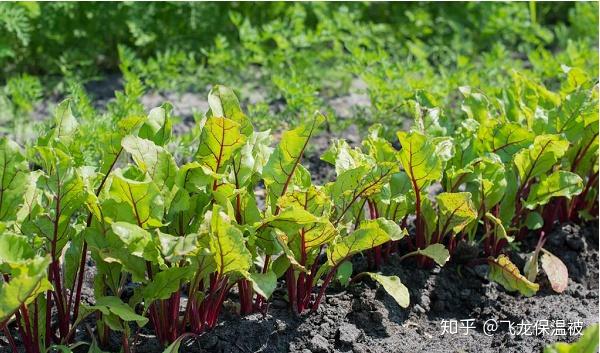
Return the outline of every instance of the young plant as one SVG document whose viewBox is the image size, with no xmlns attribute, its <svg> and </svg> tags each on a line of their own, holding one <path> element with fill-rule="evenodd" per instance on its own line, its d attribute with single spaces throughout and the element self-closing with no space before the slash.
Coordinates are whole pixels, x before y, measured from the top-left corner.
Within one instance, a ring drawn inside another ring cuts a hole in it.
<svg viewBox="0 0 600 353">
<path fill-rule="evenodd" d="M 72 342 L 74 331 L 79 321 L 82 289 L 87 253 L 87 246 L 83 238 L 84 231 L 89 225 L 96 208 L 95 201 L 116 160 L 107 163 L 101 151 L 101 174 L 94 173 L 94 168 L 84 164 L 90 157 L 87 150 L 82 150 L 82 146 L 91 146 L 88 134 L 79 128 L 79 123 L 72 114 L 71 102 L 67 100 L 58 105 L 55 112 L 54 125 L 25 156 L 15 144 L 5 140 L 1 143 L 4 168 L 0 177 L 3 185 L 0 189 L 0 219 L 6 231 L 18 234 L 37 250 L 37 255 L 49 258 L 47 279 L 51 284 L 47 289 L 44 296 L 40 295 L 23 305 L 16 314 L 24 330 L 21 335 L 28 353 L 43 352 L 53 345 L 66 345 Z M 134 123 L 127 121 L 121 127 L 120 133 L 126 134 Z M 30 172 L 28 162 L 36 168 Z M 4 280 L 11 280 L 9 274 Z"/>
<path fill-rule="evenodd" d="M 107 191 L 100 195 L 99 214 L 87 236 L 103 269 L 104 279 L 97 284 L 106 291 L 120 295 L 129 276 L 140 285 L 129 302 L 134 307 L 141 303 L 161 343 L 165 345 L 188 333 L 198 334 L 215 326 L 224 300 L 235 283 L 240 287 L 241 313 L 253 312 L 252 299 L 254 295 L 267 298 L 275 287 L 276 277 L 269 271 L 257 273 L 253 260 L 256 248 L 247 244 L 246 236 L 250 234 L 253 223 L 261 219 L 253 191 L 270 149 L 265 133 L 255 133 L 250 123 L 240 109 L 236 97 L 230 89 L 216 85 L 209 95 L 210 110 L 201 125 L 198 149 L 193 161 L 179 167 L 165 147 L 170 137 L 168 116 L 163 108 L 155 108 L 149 115 L 152 125 L 122 139 L 121 147 L 133 160 L 136 165 L 116 170 L 107 183 Z M 181 304 L 184 297 L 188 301 L 181 316 Z"/>
<path fill-rule="evenodd" d="M 462 195 L 463 201 L 453 202 L 451 195 L 446 202 L 439 205 L 441 213 L 445 215 L 441 220 L 441 225 L 436 220 L 428 195 L 428 187 L 441 180 L 446 161 L 452 156 L 452 140 L 442 137 L 430 137 L 418 130 L 414 130 L 408 133 L 401 131 L 397 133 L 398 138 L 402 148 L 400 152 L 400 161 L 407 179 L 414 193 L 415 231 L 415 241 L 411 248 L 423 250 L 432 244 L 439 243 L 455 226 L 462 225 L 454 230 L 460 230 L 471 220 L 470 209 L 470 197 Z M 419 256 L 419 265 L 428 266 L 432 264 L 430 260 L 423 256 Z M 455 220 L 460 217 L 465 219 Z"/>
<path fill-rule="evenodd" d="M 315 130 L 323 119 L 317 115 L 313 121 L 285 134 L 266 166 L 263 174 L 269 194 L 268 203 L 274 211 L 273 216 L 258 228 L 257 235 L 260 240 L 281 251 L 273 264 L 274 273 L 284 275 L 291 310 L 298 315 L 307 310 L 316 311 L 328 287 L 339 272 L 338 278 L 349 278 L 352 273 L 351 257 L 356 254 L 373 249 L 393 240 L 400 240 L 405 234 L 397 224 L 371 213 L 371 219 L 362 220 L 363 209 L 371 196 L 379 192 L 397 169 L 396 163 L 373 158 L 356 149 L 351 149 L 344 141 L 338 141 L 322 158 L 335 165 L 338 176 L 336 180 L 321 187 L 313 185 L 309 173 L 300 163 L 304 150 Z M 383 285 L 403 307 L 408 306 L 408 292 L 397 277 L 391 278 L 376 274 L 365 273 Z"/>
</svg>

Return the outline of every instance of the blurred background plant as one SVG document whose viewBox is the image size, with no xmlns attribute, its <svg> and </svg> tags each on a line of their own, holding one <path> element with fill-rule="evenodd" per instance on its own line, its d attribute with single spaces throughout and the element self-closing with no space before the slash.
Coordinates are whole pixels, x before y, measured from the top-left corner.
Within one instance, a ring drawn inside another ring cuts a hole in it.
<svg viewBox="0 0 600 353">
<path fill-rule="evenodd" d="M 425 107 L 441 106 L 452 107 L 459 96 L 458 86 L 469 86 L 495 94 L 510 81 L 509 70 L 517 69 L 552 88 L 557 88 L 562 65 L 581 68 L 598 77 L 598 2 L 556 3 L 284 3 L 218 3 L 202 2 L 150 3 L 0 2 L 0 133 L 18 132 L 20 139 L 27 140 L 28 130 L 39 128 L 39 115 L 47 116 L 53 103 L 70 94 L 95 103 L 99 99 L 126 99 L 113 94 L 113 90 L 129 90 L 133 101 L 151 92 L 179 94 L 192 93 L 204 98 L 212 85 L 220 82 L 237 88 L 243 104 L 259 128 L 281 129 L 320 110 L 327 114 L 329 125 L 340 129 L 356 123 L 360 129 L 376 120 L 394 132 L 414 112 L 409 101 L 418 101 Z M 352 109 L 343 115 L 333 104 L 340 98 Z M 460 114 L 460 106 L 455 109 L 441 114 Z M 103 113 L 108 105 L 93 103 Z"/>
</svg>

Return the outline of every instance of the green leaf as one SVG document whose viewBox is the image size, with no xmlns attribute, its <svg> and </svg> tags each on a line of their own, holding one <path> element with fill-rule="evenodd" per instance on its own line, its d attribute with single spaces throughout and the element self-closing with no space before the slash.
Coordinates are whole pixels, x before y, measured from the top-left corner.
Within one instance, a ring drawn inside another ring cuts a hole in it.
<svg viewBox="0 0 600 353">
<path fill-rule="evenodd" d="M 526 255 L 526 260 L 523 271 L 527 279 L 531 282 L 535 282 L 538 273 L 538 269 L 539 251 L 537 248 L 536 250 Z"/>
<path fill-rule="evenodd" d="M 466 184 L 466 190 L 472 194 L 472 198 L 475 210 L 479 210 L 484 202 L 486 209 L 490 209 L 501 201 L 507 190 L 506 169 L 499 156 L 495 154 L 491 154 L 474 160 L 465 168 L 473 170 L 465 175 L 461 175 L 456 179 L 462 179 Z"/>
<path fill-rule="evenodd" d="M 107 353 L 100 348 L 95 338 L 93 338 L 92 343 L 89 348 L 88 353 Z"/>
<path fill-rule="evenodd" d="M 78 127 L 78 123 L 75 117 L 73 116 L 71 108 L 71 103 L 70 98 L 61 102 L 56 108 L 54 114 L 54 120 L 56 125 L 52 131 L 51 136 L 52 139 L 58 141 L 64 145 L 68 145 L 74 139 L 74 135 L 77 133 Z"/>
<path fill-rule="evenodd" d="M 374 220 L 382 230 L 388 234 L 390 240 L 395 241 L 401 240 L 405 235 L 408 235 L 408 232 L 393 221 L 381 217 Z"/>
<path fill-rule="evenodd" d="M 125 222 L 116 222 L 111 225 L 112 230 L 124 244 L 131 255 L 143 258 L 149 261 L 158 262 L 159 254 L 159 250 L 150 233 L 137 225 Z"/>
<path fill-rule="evenodd" d="M 489 280 L 493 281 L 500 284 L 508 291 L 517 291 L 523 295 L 529 297 L 534 295 L 539 289 L 539 285 L 531 282 L 521 274 L 516 266 L 505 255 L 501 255 L 495 259 L 492 257 L 488 258 L 489 270 L 488 276 Z"/>
<path fill-rule="evenodd" d="M 382 163 L 386 162 L 397 163 L 399 162 L 399 153 L 387 139 L 383 138 L 383 126 L 380 124 L 376 124 L 369 127 L 369 132 L 366 138 L 364 139 L 362 144 L 366 150 L 369 156 L 370 156 L 374 159 L 376 163 Z"/>
<path fill-rule="evenodd" d="M 159 107 L 153 108 L 149 113 L 147 118 L 139 130 L 138 137 L 149 140 L 160 146 L 163 146 L 167 144 L 171 136 L 172 128 L 172 123 L 170 117 L 170 113 L 173 107 L 167 103 Z"/>
<path fill-rule="evenodd" d="M 35 253 L 31 245 L 26 237 L 20 235 L 4 232 L 6 233 L 0 233 L 0 266 L 5 263 L 18 263 L 25 262 L 34 257 Z"/>
<path fill-rule="evenodd" d="M 580 193 L 583 189 L 583 180 L 577 174 L 566 171 L 558 170 L 548 176 L 542 177 L 539 183 L 533 185 L 527 199 L 524 203 L 525 207 L 532 210 L 536 208 L 539 205 L 545 205 L 554 197 L 561 197 L 561 196 L 569 198 Z"/>
<path fill-rule="evenodd" d="M 152 141 L 129 135 L 123 138 L 122 145 L 126 152 L 131 154 L 133 159 L 140 170 L 145 173 L 161 188 L 164 186 L 171 187 L 173 186 L 178 169 L 174 159 L 165 149 L 157 145 Z"/>
<path fill-rule="evenodd" d="M 331 201 L 322 188 L 311 186 L 305 191 L 296 191 L 290 192 L 279 199 L 278 205 L 283 211 L 276 217 L 277 223 L 274 225 L 287 232 L 289 238 L 295 238 L 299 232 L 303 232 L 304 246 L 306 250 L 315 248 L 327 243 L 335 237 L 337 231 L 328 219 L 332 206 Z M 290 215 L 285 218 L 286 224 L 281 223 L 283 215 Z"/>
<path fill-rule="evenodd" d="M 179 353 L 179 351 L 180 347 L 184 340 L 190 337 L 196 337 L 196 335 L 191 333 L 187 333 L 180 336 L 163 351 L 162 353 Z"/>
<path fill-rule="evenodd" d="M 214 256 L 218 271 L 222 275 L 237 273 L 244 273 L 248 271 L 252 264 L 252 258 L 250 253 L 245 244 L 245 241 L 241 231 L 234 226 L 228 216 L 224 213 L 220 211 L 220 207 L 215 205 L 213 209 L 210 224 L 210 236 L 209 241 L 210 249 Z"/>
<path fill-rule="evenodd" d="M 405 171 L 412 181 L 414 187 L 420 190 L 430 182 L 441 179 L 443 168 L 443 159 L 438 155 L 437 147 L 430 138 L 419 132 L 415 132 L 407 133 L 400 130 L 397 135 L 401 145 L 400 158 L 401 163 Z"/>
<path fill-rule="evenodd" d="M 534 138 L 534 134 L 521 124 L 517 123 L 499 121 L 491 127 L 483 124 L 478 136 L 484 141 L 485 150 L 497 154 L 501 159 L 505 163 L 511 160 L 515 154 L 522 149 L 530 145 Z"/>
<path fill-rule="evenodd" d="M 508 236 L 508 235 L 504 226 L 501 219 L 498 218 L 491 214 L 492 213 L 486 212 L 485 217 L 491 221 L 493 226 L 492 232 L 494 233 L 494 238 L 498 240 L 502 239 L 506 239 L 509 243 L 513 241 L 513 237 Z"/>
<path fill-rule="evenodd" d="M 156 274 L 153 278 L 142 290 L 142 296 L 144 299 L 144 304 L 147 309 L 154 301 L 159 300 L 168 299 L 172 294 L 180 289 L 182 284 L 190 279 L 194 271 L 191 267 L 171 267 Z"/>
<path fill-rule="evenodd" d="M 241 134 L 241 129 L 240 124 L 230 119 L 222 117 L 208 117 L 202 129 L 200 137 L 200 144 L 197 152 L 195 158 L 200 164 L 214 175 L 223 174 L 227 163 L 232 157 L 235 151 L 242 147 L 246 140 L 246 136 Z"/>
<path fill-rule="evenodd" d="M 149 320 L 141 315 L 136 314 L 132 307 L 122 302 L 120 298 L 113 296 L 105 296 L 97 299 L 95 305 L 87 307 L 88 310 L 97 310 L 101 311 L 105 315 L 115 315 L 121 320 L 128 322 L 135 322 L 141 327 L 147 324 Z M 115 329 L 114 327 L 111 328 Z"/>
<path fill-rule="evenodd" d="M 267 299 L 272 295 L 277 286 L 277 278 L 276 274 L 272 271 L 268 271 L 265 273 L 258 273 L 254 272 L 250 274 L 248 278 L 252 283 L 253 288 L 258 294 Z"/>
<path fill-rule="evenodd" d="M 344 216 L 348 216 L 348 211 L 359 204 L 358 200 L 363 200 L 380 192 L 384 186 L 388 183 L 392 175 L 398 171 L 398 167 L 396 163 L 381 163 L 375 166 L 364 165 L 354 169 L 343 172 L 335 181 L 326 185 L 326 190 L 330 197 L 336 209 L 336 220 L 334 224 L 342 220 Z"/>
<path fill-rule="evenodd" d="M 407 308 L 410 303 L 410 297 L 409 292 L 407 287 L 403 285 L 399 278 L 396 276 L 386 276 L 376 273 L 366 272 L 371 278 L 381 284 L 388 294 L 390 294 L 395 301 L 403 308 Z"/>
<path fill-rule="evenodd" d="M 525 225 L 526 225 L 528 229 L 533 230 L 541 229 L 542 228 L 544 223 L 544 219 L 543 218 L 539 212 L 529 212 L 525 221 Z"/>
<path fill-rule="evenodd" d="M 280 142 L 271 155 L 263 170 L 263 176 L 265 184 L 269 192 L 271 206 L 274 208 L 278 198 L 284 195 L 290 186 L 295 183 L 294 177 L 306 148 L 310 139 L 325 119 L 321 114 L 317 114 L 310 122 L 301 125 L 295 129 L 284 132 Z"/>
<path fill-rule="evenodd" d="M 242 111 L 237 97 L 232 89 L 226 86 L 220 85 L 216 85 L 211 88 L 208 97 L 208 102 L 210 109 L 206 116 L 221 117 L 231 119 L 240 125 L 240 130 L 242 134 L 249 136 L 252 134 L 253 130 L 252 124 Z"/>
<path fill-rule="evenodd" d="M 374 248 L 391 240 L 390 236 L 382 226 L 382 223 L 377 220 L 369 220 L 362 223 L 358 229 L 346 236 L 339 236 L 335 238 L 331 246 L 327 248 L 328 261 L 333 265 L 337 264 L 345 260 L 351 256 L 357 253 Z"/>
<path fill-rule="evenodd" d="M 428 246 L 424 249 L 417 249 L 414 253 L 421 255 L 426 256 L 432 259 L 440 266 L 444 266 L 446 262 L 450 259 L 450 255 L 448 251 L 443 244 L 436 243 Z"/>
<path fill-rule="evenodd" d="M 549 345 L 544 348 L 544 353 L 595 353 L 598 351 L 599 339 L 599 326 L 597 323 L 589 326 L 585 329 L 582 336 L 578 341 L 574 343 L 570 343 L 560 342 Z"/>
<path fill-rule="evenodd" d="M 48 267 L 51 261 L 49 256 L 45 257 L 37 257 L 27 260 L 23 259 L 15 263 L 3 263 L 3 271 L 7 270 L 10 280 L 9 282 L 3 281 L 0 287 L 0 325 L 6 322 L 22 304 L 29 305 L 37 296 L 47 290 L 53 289 L 47 278 Z"/>
<path fill-rule="evenodd" d="M 198 250 L 198 234 L 195 233 L 187 234 L 183 236 L 175 236 L 157 231 L 162 255 L 164 256 L 166 260 L 172 263 L 182 260 L 185 256 Z"/>
<path fill-rule="evenodd" d="M 252 178 L 255 174 L 261 175 L 264 167 L 273 151 L 273 148 L 270 147 L 271 137 L 268 130 L 263 132 L 254 132 L 246 141 L 238 153 L 235 154 L 233 158 L 233 178 L 230 178 L 230 182 L 235 184 L 239 189 L 251 182 Z"/>
<path fill-rule="evenodd" d="M 442 236 L 451 230 L 455 234 L 456 234 L 463 230 L 468 224 L 477 218 L 477 212 L 474 208 L 471 199 L 471 193 L 467 192 L 458 192 L 456 193 L 441 193 L 436 197 L 439 211 L 438 221 L 441 227 L 440 231 Z"/>
<path fill-rule="evenodd" d="M 528 148 L 522 150 L 514 156 L 514 163 L 517 169 L 521 184 L 528 182 L 532 178 L 538 177 L 550 170 L 565 153 L 569 146 L 569 142 L 556 135 L 538 135 L 535 139 L 532 145 Z"/>
<path fill-rule="evenodd" d="M 362 152 L 359 148 L 351 148 L 345 140 L 334 140 L 328 150 L 325 151 L 321 157 L 321 159 L 335 166 L 336 174 L 339 176 L 345 172 L 365 165 L 374 165 L 375 160 L 364 154 Z"/>
<path fill-rule="evenodd" d="M 345 261 L 339 266 L 338 267 L 335 277 L 340 283 L 344 288 L 348 285 L 353 272 L 353 266 L 351 261 Z"/>
<path fill-rule="evenodd" d="M 104 215 L 115 220 L 121 220 L 136 224 L 142 228 L 157 227 L 162 225 L 164 202 L 157 185 L 149 179 L 138 181 L 124 175 L 132 170 L 130 169 L 126 171 L 118 170 L 114 171 L 110 187 L 110 195 L 112 199 L 124 207 L 120 207 L 113 205 L 110 207 L 103 207 L 104 212 L 109 211 L 110 212 Z"/>
<path fill-rule="evenodd" d="M 23 203 L 23 200 L 27 181 L 28 165 L 18 145 L 14 142 L 4 137 L 0 138 L 0 221 L 11 221 L 16 219 L 19 206 Z"/>
</svg>

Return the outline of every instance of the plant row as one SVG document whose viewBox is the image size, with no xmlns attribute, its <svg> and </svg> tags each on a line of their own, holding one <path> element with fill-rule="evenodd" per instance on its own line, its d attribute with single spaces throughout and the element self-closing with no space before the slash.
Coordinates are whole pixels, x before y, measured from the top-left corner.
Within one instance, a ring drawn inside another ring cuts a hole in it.
<svg viewBox="0 0 600 353">
<path fill-rule="evenodd" d="M 391 254 L 400 253 L 400 260 L 411 257 L 421 266 L 445 265 L 461 243 L 480 246 L 482 259 L 490 265 L 489 277 L 509 290 L 532 296 L 537 290 L 538 258 L 556 292 L 566 288 L 564 264 L 543 247 L 546 235 L 557 221 L 581 221 L 598 217 L 598 89 L 582 70 L 565 68 L 565 79 L 556 93 L 516 72 L 500 96 L 489 96 L 468 87 L 461 87 L 463 116 L 449 120 L 421 94 L 407 102 L 415 117 L 411 131 L 398 131 L 396 141 L 385 140 L 381 125 L 372 126 L 360 145 L 352 147 L 345 140 L 335 140 L 320 158 L 335 167 L 336 179 L 319 186 L 301 160 L 326 118 L 318 113 L 294 129 L 284 132 L 274 148 L 270 131 L 256 131 L 230 88 L 215 85 L 208 96 L 209 110 L 194 129 L 195 153 L 188 161 L 176 161 L 168 146 L 172 136 L 171 105 L 151 109 L 148 115 L 122 114 L 104 129 L 90 134 L 74 117 L 69 99 L 56 107 L 55 125 L 26 150 L 4 137 L 0 143 L 0 271 L 4 276 L 0 292 L 0 326 L 16 353 L 21 345 L 27 353 L 46 352 L 50 346 L 65 349 L 77 339 L 79 325 L 93 315 L 97 327 L 90 347 L 107 346 L 111 330 L 121 333 L 123 350 L 128 353 L 139 338 L 141 327 L 150 325 L 160 342 L 176 350 L 182 339 L 214 328 L 225 301 L 236 287 L 240 315 L 267 310 L 269 298 L 281 280 L 292 312 L 300 314 L 317 310 L 333 280 L 346 285 L 366 277 L 378 282 L 403 308 L 409 305 L 409 292 L 397 276 L 385 276 L 376 272 Z M 523 275 L 504 253 L 529 236 L 536 236 L 538 245 L 530 255 Z M 82 293 L 90 257 L 95 265 L 94 305 L 83 304 Z M 354 273 L 351 259 L 358 254 L 366 256 L 373 272 Z"/>
</svg>

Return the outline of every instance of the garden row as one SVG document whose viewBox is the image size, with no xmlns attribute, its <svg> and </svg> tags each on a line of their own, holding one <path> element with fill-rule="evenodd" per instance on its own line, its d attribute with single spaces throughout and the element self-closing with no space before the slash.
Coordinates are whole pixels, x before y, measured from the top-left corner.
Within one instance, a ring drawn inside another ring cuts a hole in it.
<svg viewBox="0 0 600 353">
<path fill-rule="evenodd" d="M 461 242 L 479 246 L 482 252 L 471 263 L 489 263 L 489 279 L 525 296 L 534 295 L 540 286 L 535 283 L 540 262 L 555 292 L 566 288 L 566 270 L 559 258 L 543 248 L 546 234 L 558 222 L 596 219 L 598 212 L 598 87 L 581 69 L 564 67 L 564 78 L 557 93 L 515 71 L 510 85 L 493 97 L 467 87 L 461 87 L 463 117 L 448 118 L 421 93 L 406 102 L 415 119 L 410 131 L 398 131 L 396 142 L 384 138 L 382 126 L 372 126 L 360 145 L 353 147 L 343 140 L 333 141 L 321 158 L 335 167 L 336 180 L 317 186 L 302 161 L 307 147 L 326 119 L 319 112 L 292 130 L 284 132 L 274 148 L 270 131 L 256 131 L 230 88 L 214 85 L 208 98 L 210 108 L 191 134 L 197 150 L 190 160 L 178 161 L 170 151 L 172 123 L 169 103 L 153 109 L 147 114 L 113 114 L 113 120 L 89 130 L 72 115 L 72 101 L 66 100 L 55 109 L 55 125 L 26 150 L 4 137 L 0 143 L 0 270 L 4 276 L 0 292 L 0 326 L 15 352 L 40 353 L 56 345 L 68 350 L 81 323 L 93 317 L 96 327 L 91 349 L 106 345 L 111 331 L 120 332 L 125 353 L 139 337 L 140 328 L 149 324 L 161 343 L 175 351 L 183 338 L 209 330 L 217 324 L 225 298 L 237 286 L 240 315 L 267 310 L 269 298 L 279 283 L 285 284 L 290 311 L 301 314 L 316 310 L 333 280 L 346 284 L 369 278 L 379 283 L 402 308 L 409 305 L 408 290 L 396 276 L 385 276 L 376 272 L 389 256 L 398 254 L 401 260 L 412 257 L 421 267 L 444 266 Z M 539 239 L 522 272 L 504 254 L 528 236 Z M 82 303 L 81 294 L 89 255 L 98 269 L 94 281 L 95 303 Z M 372 272 L 353 273 L 351 258 L 359 253 L 367 257 Z"/>
</svg>

